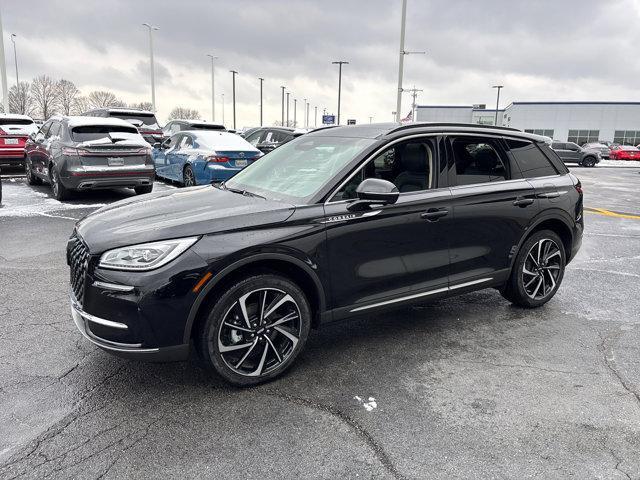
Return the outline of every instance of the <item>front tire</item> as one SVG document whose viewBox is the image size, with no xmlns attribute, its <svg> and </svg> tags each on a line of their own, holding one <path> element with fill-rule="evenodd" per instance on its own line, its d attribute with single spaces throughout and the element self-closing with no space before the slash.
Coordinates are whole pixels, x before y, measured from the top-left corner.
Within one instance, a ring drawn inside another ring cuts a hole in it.
<svg viewBox="0 0 640 480">
<path fill-rule="evenodd" d="M 519 306 L 527 308 L 535 308 L 541 306 L 550 300 L 556 293 L 563 279 L 566 262 L 565 253 L 562 241 L 554 231 L 544 230 L 535 233 L 524 242 L 515 260 L 509 280 L 501 293 L 506 299 Z"/>
<path fill-rule="evenodd" d="M 138 195 L 146 194 L 151 193 L 153 189 L 153 185 L 147 185 L 145 186 L 139 186 L 134 188 L 135 193 Z"/>
<path fill-rule="evenodd" d="M 32 164 L 30 162 L 26 157 L 25 159 L 25 173 L 27 181 L 29 185 L 40 185 L 42 182 L 42 180 L 34 175 L 32 168 Z"/>
<path fill-rule="evenodd" d="M 311 325 L 311 312 L 308 300 L 300 288 L 289 279 L 273 274 L 256 274 L 234 284 L 212 302 L 212 307 L 196 338 L 196 345 L 203 362 L 229 382 L 238 386 L 247 386 L 259 384 L 277 377 L 289 368 L 305 345 Z"/>
</svg>

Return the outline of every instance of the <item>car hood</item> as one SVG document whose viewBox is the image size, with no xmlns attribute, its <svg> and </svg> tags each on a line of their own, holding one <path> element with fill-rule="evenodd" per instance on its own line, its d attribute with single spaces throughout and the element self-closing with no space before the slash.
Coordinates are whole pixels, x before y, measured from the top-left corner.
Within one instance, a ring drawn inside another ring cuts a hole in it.
<svg viewBox="0 0 640 480">
<path fill-rule="evenodd" d="M 295 209 L 293 205 L 226 191 L 208 185 L 205 186 L 171 190 L 135 197 L 108 205 L 96 211 L 79 221 L 76 226 L 77 233 L 83 238 L 92 254 L 123 246 L 162 240 L 215 233 L 283 222 L 292 215 Z"/>
</svg>

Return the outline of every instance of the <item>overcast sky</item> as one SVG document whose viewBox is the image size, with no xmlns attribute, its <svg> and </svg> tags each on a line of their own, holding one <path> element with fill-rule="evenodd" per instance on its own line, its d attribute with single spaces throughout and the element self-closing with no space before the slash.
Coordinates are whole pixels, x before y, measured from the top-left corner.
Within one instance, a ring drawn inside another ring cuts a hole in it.
<svg viewBox="0 0 640 480">
<path fill-rule="evenodd" d="M 331 60 L 349 60 L 343 71 L 342 119 L 389 121 L 395 108 L 401 0 L 48 0 L 2 1 L 8 77 L 10 86 L 15 80 L 10 33 L 17 34 L 19 76 L 25 80 L 42 73 L 74 81 L 85 94 L 94 89 L 109 89 L 127 102 L 150 101 L 147 29 L 140 24 L 147 21 L 161 28 L 155 34 L 157 114 L 162 122 L 174 106 L 196 108 L 205 119 L 211 116 L 209 52 L 219 56 L 216 69 L 217 119 L 222 120 L 221 92 L 225 94 L 226 124 L 231 125 L 231 68 L 240 72 L 237 78 L 237 128 L 259 123 L 259 76 L 264 77 L 265 124 L 280 119 L 280 85 L 286 85 L 299 102 L 298 121 L 302 119 L 302 98 L 310 99 L 312 124 L 314 105 L 335 114 L 337 102 L 337 66 L 331 65 Z M 520 100 L 639 100 L 640 0 L 408 0 L 406 50 L 427 50 L 427 55 L 405 56 L 405 88 L 423 88 L 418 104 L 495 104 L 494 83 L 504 84 L 501 105 Z M 410 110 L 410 98 L 404 94 L 403 116 Z"/>
</svg>

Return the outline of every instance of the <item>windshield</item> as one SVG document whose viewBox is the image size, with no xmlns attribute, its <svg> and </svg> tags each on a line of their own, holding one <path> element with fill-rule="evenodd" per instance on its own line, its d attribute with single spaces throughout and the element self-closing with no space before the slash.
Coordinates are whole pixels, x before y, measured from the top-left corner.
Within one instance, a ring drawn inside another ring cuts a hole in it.
<svg viewBox="0 0 640 480">
<path fill-rule="evenodd" d="M 255 193 L 270 199 L 282 200 L 298 204 L 304 204 L 313 196 L 357 155 L 376 141 L 372 139 L 312 136 L 302 136 L 274 150 L 236 175 L 224 184 L 228 187 Z"/>
<path fill-rule="evenodd" d="M 109 138 L 110 134 L 122 133 L 132 135 L 134 135 L 136 140 L 138 139 L 138 131 L 133 126 L 130 128 L 122 126 L 98 125 L 96 126 L 91 125 L 87 126 L 81 126 L 72 128 L 71 133 L 71 137 L 74 142 L 83 142 L 96 140 L 105 138 Z"/>
<path fill-rule="evenodd" d="M 118 118 L 129 121 L 132 120 L 138 120 L 142 122 L 143 126 L 153 129 L 158 129 L 160 128 L 154 114 L 135 113 L 121 112 L 110 112 L 110 116 Z"/>
</svg>

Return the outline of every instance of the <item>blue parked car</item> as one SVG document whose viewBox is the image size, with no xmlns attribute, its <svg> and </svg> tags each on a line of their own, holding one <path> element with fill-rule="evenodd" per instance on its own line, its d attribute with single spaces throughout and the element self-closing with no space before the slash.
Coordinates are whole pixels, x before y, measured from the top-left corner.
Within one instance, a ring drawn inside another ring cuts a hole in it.
<svg viewBox="0 0 640 480">
<path fill-rule="evenodd" d="M 156 171 L 156 176 L 179 182 L 185 186 L 191 186 L 225 181 L 263 155 L 260 151 L 238 135 L 222 131 L 182 131 L 175 134 L 163 142 L 154 144 L 152 155 L 154 160 Z"/>
</svg>

